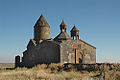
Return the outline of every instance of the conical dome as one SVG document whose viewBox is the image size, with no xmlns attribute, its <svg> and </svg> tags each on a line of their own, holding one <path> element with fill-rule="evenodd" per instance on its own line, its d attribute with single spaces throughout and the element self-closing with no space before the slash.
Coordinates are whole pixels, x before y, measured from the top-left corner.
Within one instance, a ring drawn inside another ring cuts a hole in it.
<svg viewBox="0 0 120 80">
<path fill-rule="evenodd" d="M 50 33 L 49 29 L 50 27 L 46 20 L 43 16 L 42 13 L 39 19 L 38 19 L 34 27 L 34 40 L 38 41 L 41 40 L 45 40 L 50 38 Z"/>
<path fill-rule="evenodd" d="M 45 25 L 45 27 L 48 26 L 49 26 L 49 25 L 43 15 L 42 13 L 39 19 L 38 19 L 35 25 L 35 27 L 38 26 L 44 27 Z"/>
</svg>

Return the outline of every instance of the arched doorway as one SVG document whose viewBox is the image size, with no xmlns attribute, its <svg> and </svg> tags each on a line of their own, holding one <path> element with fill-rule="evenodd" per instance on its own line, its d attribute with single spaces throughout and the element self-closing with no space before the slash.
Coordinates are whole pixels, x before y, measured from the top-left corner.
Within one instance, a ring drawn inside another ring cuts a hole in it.
<svg viewBox="0 0 120 80">
<path fill-rule="evenodd" d="M 83 56 L 82 52 L 79 52 L 78 57 L 79 63 L 82 63 L 83 61 Z"/>
</svg>

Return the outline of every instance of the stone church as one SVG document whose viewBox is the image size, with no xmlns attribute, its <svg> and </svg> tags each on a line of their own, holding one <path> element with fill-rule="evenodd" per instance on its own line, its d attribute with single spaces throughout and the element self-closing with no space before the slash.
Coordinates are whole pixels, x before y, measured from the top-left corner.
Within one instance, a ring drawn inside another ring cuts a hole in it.
<svg viewBox="0 0 120 80">
<path fill-rule="evenodd" d="M 79 64 L 77 63 L 88 64 L 92 64 L 96 63 L 96 47 L 95 47 L 80 39 L 79 35 L 79 31 L 76 27 L 75 25 L 70 31 L 71 35 L 70 37 L 66 31 L 67 27 L 67 26 L 64 21 L 61 22 L 60 27 L 60 33 L 53 39 L 50 38 L 50 30 L 49 32 L 50 27 L 48 23 L 42 14 L 41 14 L 40 18 L 39 18 L 34 26 L 34 39 L 30 39 L 30 40 L 27 46 L 27 51 L 26 49 L 23 53 L 23 57 L 21 59 L 19 55 L 15 57 L 15 67 L 23 66 L 26 67 L 31 67 L 38 64 L 42 64 L 57 63 L 72 63 Z"/>
</svg>

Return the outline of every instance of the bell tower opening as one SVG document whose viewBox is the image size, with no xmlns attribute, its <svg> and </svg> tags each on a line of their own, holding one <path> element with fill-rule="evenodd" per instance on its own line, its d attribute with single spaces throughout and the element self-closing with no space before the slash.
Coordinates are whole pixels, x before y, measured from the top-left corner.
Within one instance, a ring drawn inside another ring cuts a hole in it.
<svg viewBox="0 0 120 80">
<path fill-rule="evenodd" d="M 75 25 L 71 30 L 71 37 L 75 40 L 79 40 L 79 31 L 76 27 Z"/>
<path fill-rule="evenodd" d="M 61 32 L 66 32 L 67 26 L 64 21 L 63 19 L 60 25 L 60 28 Z"/>
</svg>

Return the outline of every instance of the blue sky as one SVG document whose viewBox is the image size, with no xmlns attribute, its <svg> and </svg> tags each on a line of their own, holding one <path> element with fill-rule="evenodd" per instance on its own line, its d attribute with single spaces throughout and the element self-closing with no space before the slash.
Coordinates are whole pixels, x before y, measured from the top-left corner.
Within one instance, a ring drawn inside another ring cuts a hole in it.
<svg viewBox="0 0 120 80">
<path fill-rule="evenodd" d="M 85 41 L 93 45 L 97 48 L 96 50 L 97 58 L 97 62 L 119 62 L 120 64 L 120 0 L 18 0 L 0 0 L 0 62 L 14 62 L 14 56 L 18 55 L 22 56 L 22 52 L 25 50 L 28 43 L 31 38 L 33 38 L 33 27 L 35 23 L 40 16 L 42 11 L 44 16 L 48 22 L 50 26 L 50 34 L 51 38 L 54 38 L 60 31 L 59 26 L 62 20 L 64 19 L 64 20 L 67 25 L 67 31 L 70 35 L 70 31 L 73 26 L 76 25 L 80 32 L 80 38 Z"/>
</svg>

